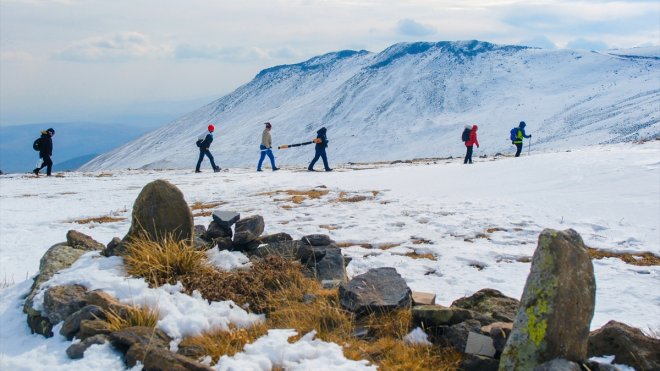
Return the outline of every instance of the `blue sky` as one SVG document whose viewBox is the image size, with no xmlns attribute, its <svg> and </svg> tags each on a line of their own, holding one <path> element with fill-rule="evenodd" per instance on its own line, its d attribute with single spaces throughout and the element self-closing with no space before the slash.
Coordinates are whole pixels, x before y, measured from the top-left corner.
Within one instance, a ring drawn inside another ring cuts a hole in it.
<svg viewBox="0 0 660 371">
<path fill-rule="evenodd" d="M 377 52 L 396 42 L 478 39 L 503 44 L 523 44 L 548 48 L 566 48 L 601 49 L 656 45 L 660 44 L 660 0 L 609 1 L 519 0 L 397 0 L 226 0 L 0 0 L 0 125 L 45 122 L 85 121 L 90 122 L 152 122 L 164 124 L 178 116 L 224 95 L 253 78 L 261 69 L 280 64 L 295 63 L 326 52 L 347 49 L 364 49 Z"/>
</svg>

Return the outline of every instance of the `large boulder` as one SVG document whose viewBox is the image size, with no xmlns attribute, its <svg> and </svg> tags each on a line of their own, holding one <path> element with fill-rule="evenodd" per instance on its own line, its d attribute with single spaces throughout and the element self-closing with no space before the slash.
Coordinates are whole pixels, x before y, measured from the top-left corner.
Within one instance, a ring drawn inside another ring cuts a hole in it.
<svg viewBox="0 0 660 371">
<path fill-rule="evenodd" d="M 579 362 L 586 360 L 590 323 L 594 313 L 596 288 L 592 263 L 581 238 L 574 230 L 558 231 L 547 229 L 540 234 L 537 248 L 532 259 L 531 270 L 527 280 L 512 332 L 502 355 L 500 366 L 501 371 L 529 370 L 545 362 L 558 358 Z"/>
<path fill-rule="evenodd" d="M 100 251 L 106 248 L 102 243 L 98 242 L 91 237 L 80 232 L 73 230 L 69 230 L 66 236 L 68 245 L 76 249 L 84 250 L 89 251 Z"/>
<path fill-rule="evenodd" d="M 614 363 L 631 366 L 638 370 L 660 370 L 660 340 L 646 336 L 641 330 L 616 321 L 610 321 L 602 327 L 592 332 L 589 337 L 588 346 L 588 353 L 589 357 L 596 357 L 608 355 L 615 355 Z"/>
<path fill-rule="evenodd" d="M 265 227 L 265 223 L 263 217 L 259 215 L 254 215 L 256 216 L 251 216 L 244 219 L 240 219 L 235 226 L 234 243 L 237 245 L 244 245 L 249 243 L 257 239 L 263 232 Z"/>
<path fill-rule="evenodd" d="M 519 300 L 505 296 L 500 291 L 486 288 L 479 291 L 468 297 L 461 298 L 453 302 L 451 306 L 475 311 L 491 317 L 498 321 L 507 322 L 513 322 L 517 312 L 519 304 Z"/>
<path fill-rule="evenodd" d="M 376 313 L 394 310 L 401 308 L 408 308 L 412 305 L 411 292 L 404 279 L 398 273 L 395 268 L 384 267 L 372 269 L 365 273 L 355 277 L 347 283 L 340 285 L 339 290 L 340 303 L 345 308 L 355 313 L 360 314 Z"/>
<path fill-rule="evenodd" d="M 62 286 L 54 286 L 47 289 L 44 296 L 43 309 L 42 315 L 47 318 L 54 325 L 65 320 L 69 316 L 87 305 L 85 299 L 87 289 L 83 286 L 79 285 L 64 285 Z"/>
<path fill-rule="evenodd" d="M 164 180 L 155 180 L 144 187 L 138 196 L 133 206 L 131 226 L 128 233 L 124 239 L 125 242 L 135 238 L 146 238 L 150 240 L 158 241 L 168 236 L 172 236 L 177 241 L 187 241 L 192 244 L 194 226 L 192 213 L 181 191 L 174 185 Z"/>
</svg>

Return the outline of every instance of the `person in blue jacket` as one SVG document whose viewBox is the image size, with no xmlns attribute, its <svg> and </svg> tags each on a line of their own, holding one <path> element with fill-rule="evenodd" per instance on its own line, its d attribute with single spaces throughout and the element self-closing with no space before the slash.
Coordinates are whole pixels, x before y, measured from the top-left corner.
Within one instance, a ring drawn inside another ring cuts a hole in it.
<svg viewBox="0 0 660 371">
<path fill-rule="evenodd" d="M 517 150 L 516 151 L 515 157 L 519 157 L 523 148 L 523 138 L 530 138 L 533 136 L 531 135 L 527 135 L 525 132 L 526 123 L 523 121 L 521 121 L 518 127 L 518 130 L 516 138 L 512 143 L 516 146 Z"/>
<path fill-rule="evenodd" d="M 327 129 L 323 127 L 317 131 L 317 137 L 315 140 L 315 156 L 311 162 L 308 167 L 308 171 L 315 171 L 314 166 L 318 159 L 322 158 L 324 165 L 325 171 L 330 171 L 334 170 L 329 167 L 326 153 L 326 149 L 328 145 L 328 140 L 326 135 Z"/>
<path fill-rule="evenodd" d="M 214 125 L 211 124 L 207 126 L 208 132 L 201 135 L 198 139 L 197 144 L 199 148 L 200 152 L 198 161 L 196 166 L 195 173 L 200 173 L 200 167 L 205 155 L 208 157 L 213 168 L 215 173 L 221 170 L 221 168 L 215 164 L 214 159 L 212 155 L 209 150 L 210 146 L 213 141 Z"/>
</svg>

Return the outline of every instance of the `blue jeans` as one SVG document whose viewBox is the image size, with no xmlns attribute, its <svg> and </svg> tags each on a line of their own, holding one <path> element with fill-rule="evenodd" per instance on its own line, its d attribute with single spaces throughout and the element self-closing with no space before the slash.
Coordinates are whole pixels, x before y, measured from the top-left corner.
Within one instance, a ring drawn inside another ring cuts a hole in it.
<svg viewBox="0 0 660 371">
<path fill-rule="evenodd" d="M 258 164 L 258 170 L 261 170 L 262 165 L 263 161 L 264 160 L 266 155 L 269 157 L 271 164 L 271 168 L 274 170 L 278 168 L 275 165 L 274 155 L 273 154 L 271 149 L 270 148 L 266 148 L 264 145 L 260 145 L 261 154 L 260 157 Z"/>
<path fill-rule="evenodd" d="M 315 156 L 312 161 L 308 166 L 308 170 L 313 170 L 313 168 L 315 164 L 319 158 L 322 158 L 325 170 L 330 170 L 328 163 L 326 152 L 324 147 L 320 148 L 316 148 L 316 151 Z"/>
<path fill-rule="evenodd" d="M 212 155 L 208 149 L 201 149 L 200 147 L 200 153 L 198 161 L 196 167 L 196 171 L 200 171 L 200 167 L 204 157 L 206 155 L 209 159 L 214 170 L 217 168 L 216 164 L 214 163 L 214 159 Z"/>
</svg>

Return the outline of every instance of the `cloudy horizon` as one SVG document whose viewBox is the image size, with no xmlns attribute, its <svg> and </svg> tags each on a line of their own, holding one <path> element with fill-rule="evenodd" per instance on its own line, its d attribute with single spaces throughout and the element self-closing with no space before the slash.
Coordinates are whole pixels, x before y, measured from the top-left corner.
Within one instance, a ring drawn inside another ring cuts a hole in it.
<svg viewBox="0 0 660 371">
<path fill-rule="evenodd" d="M 377 52 L 398 42 L 476 39 L 501 44 L 512 44 L 551 48 L 601 50 L 642 46 L 657 46 L 660 42 L 660 2 L 653 0 L 620 1 L 508 0 L 479 1 L 367 0 L 245 0 L 240 2 L 220 2 L 209 0 L 131 0 L 0 0 L 0 125 L 70 121 L 127 122 L 168 120 L 229 93 L 249 81 L 261 70 L 275 65 L 296 63 L 327 52 L 349 49 Z"/>
</svg>

